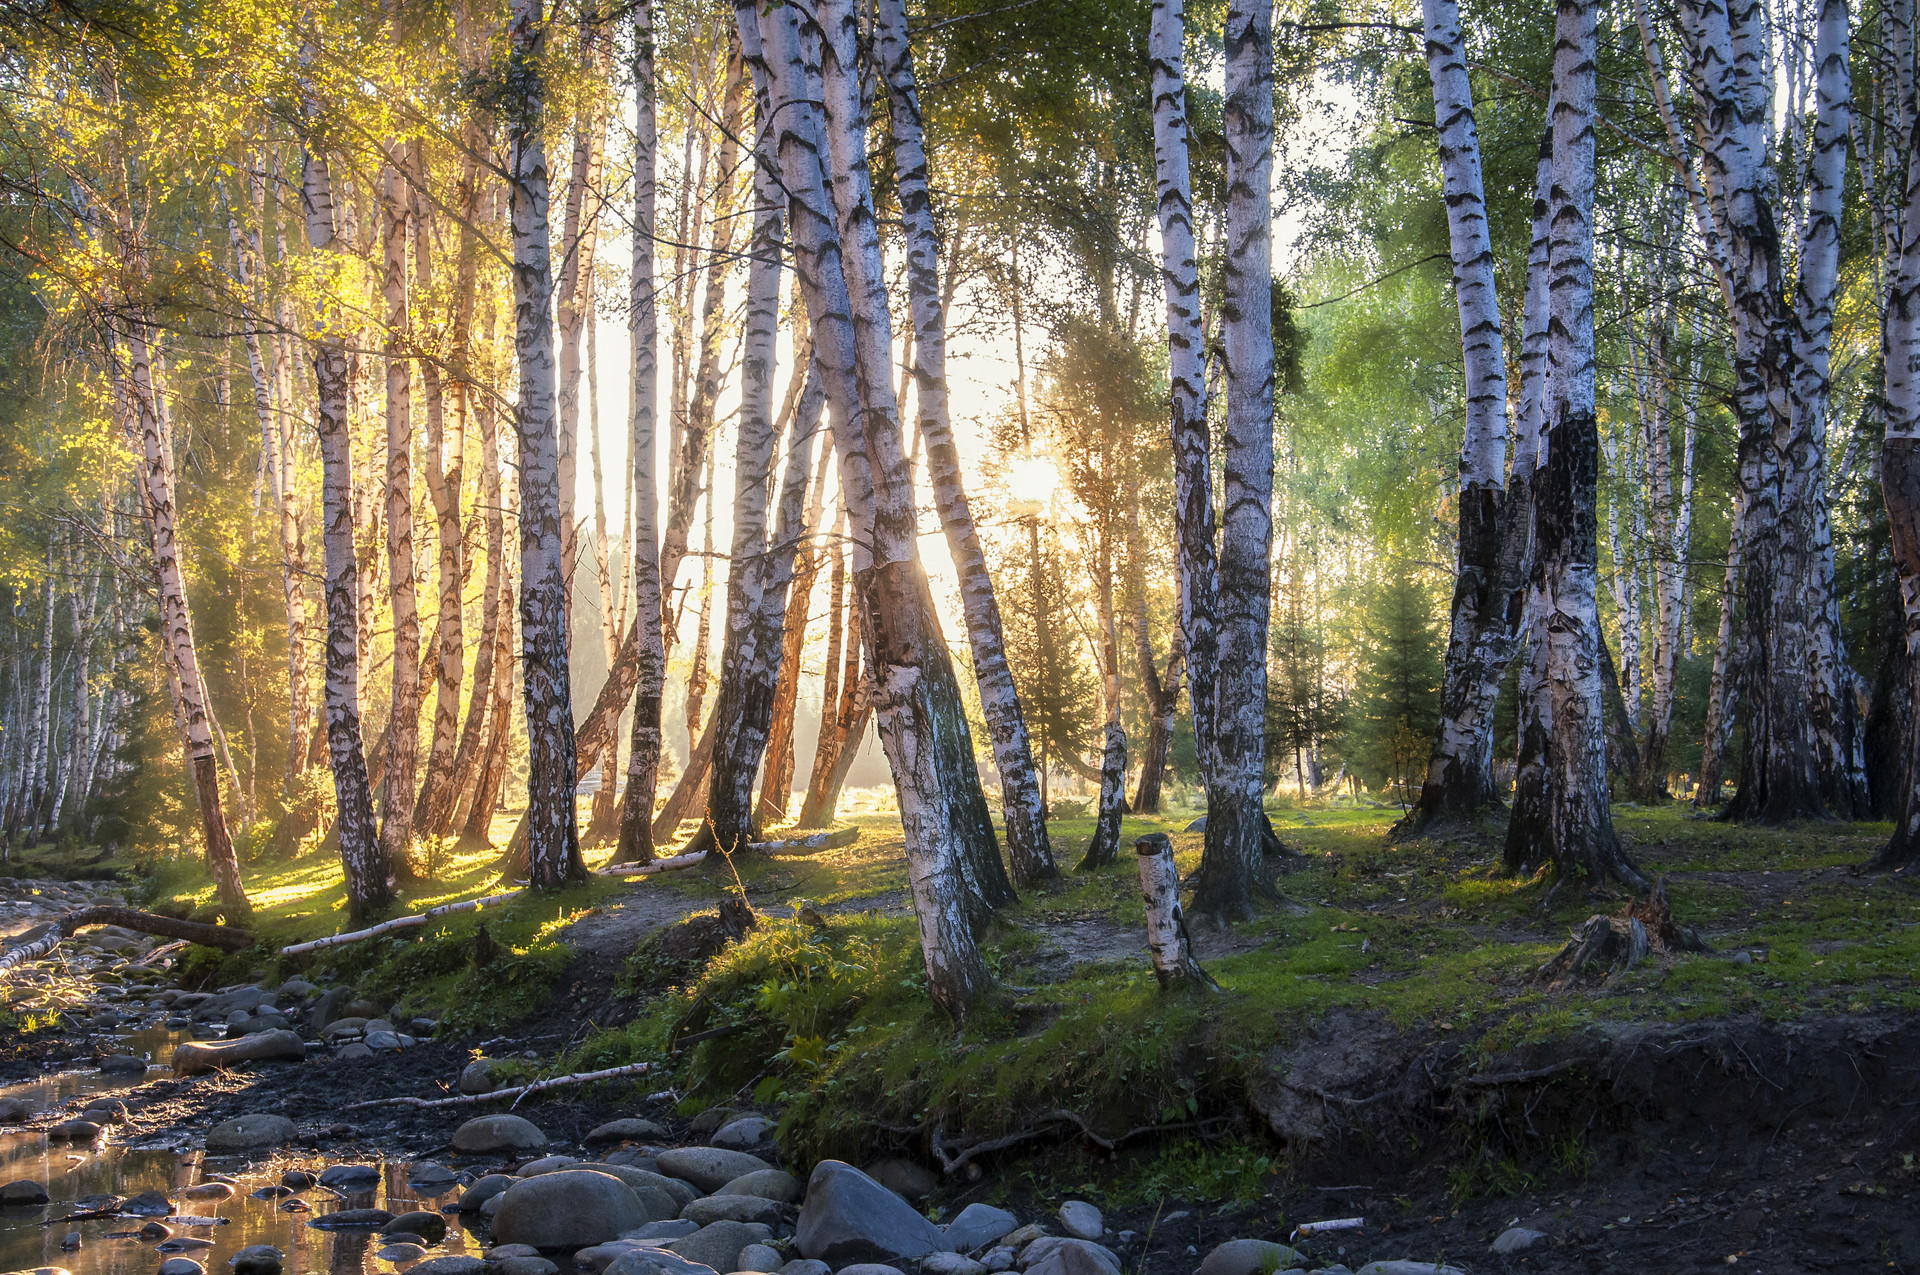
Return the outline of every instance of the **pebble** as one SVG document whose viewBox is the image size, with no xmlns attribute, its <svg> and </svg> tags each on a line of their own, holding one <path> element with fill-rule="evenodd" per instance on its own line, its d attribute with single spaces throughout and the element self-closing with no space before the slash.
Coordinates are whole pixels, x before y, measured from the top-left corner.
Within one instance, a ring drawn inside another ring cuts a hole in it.
<svg viewBox="0 0 1920 1275">
<path fill-rule="evenodd" d="M 1099 1240 L 1104 1231 L 1104 1220 L 1099 1210 L 1087 1202 L 1076 1200 L 1069 1200 L 1060 1207 L 1059 1216 L 1063 1229 L 1072 1237 L 1092 1241 Z"/>
</svg>

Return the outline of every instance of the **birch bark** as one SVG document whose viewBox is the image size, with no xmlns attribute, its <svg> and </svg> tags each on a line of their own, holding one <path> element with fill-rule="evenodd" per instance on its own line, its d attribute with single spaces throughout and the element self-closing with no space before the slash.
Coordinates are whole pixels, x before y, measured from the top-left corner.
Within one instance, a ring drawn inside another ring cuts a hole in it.
<svg viewBox="0 0 1920 1275">
<path fill-rule="evenodd" d="M 398 159 L 390 159 L 382 174 L 381 235 L 385 313 L 385 451 L 384 516 L 390 602 L 394 621 L 390 712 L 387 729 L 386 795 L 380 832 L 381 852 L 395 871 L 412 876 L 410 861 L 420 706 L 420 625 L 416 595 L 412 473 L 411 346 L 408 249 L 412 226 L 409 197 Z M 398 141 L 389 144 L 396 154 L 404 148 Z"/>
</svg>

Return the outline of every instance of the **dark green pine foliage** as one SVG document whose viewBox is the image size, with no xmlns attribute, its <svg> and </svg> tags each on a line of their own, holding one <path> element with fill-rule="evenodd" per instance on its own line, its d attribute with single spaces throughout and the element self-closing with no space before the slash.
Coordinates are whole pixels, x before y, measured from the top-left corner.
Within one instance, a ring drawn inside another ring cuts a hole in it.
<svg viewBox="0 0 1920 1275">
<path fill-rule="evenodd" d="M 1404 803 L 1417 793 L 1425 770 L 1440 706 L 1443 654 L 1438 594 L 1417 579 L 1408 563 L 1396 561 L 1387 576 L 1371 589 L 1358 639 L 1359 666 L 1348 729 L 1348 763 L 1369 789 L 1385 789 Z"/>
<path fill-rule="evenodd" d="M 1098 754 L 1100 711 L 1100 679 L 1087 654 L 1086 643 L 1073 618 L 1073 593 L 1066 573 L 1072 567 L 1050 529 L 1043 527 L 1037 564 L 1027 551 L 1026 537 L 1011 538 L 1009 549 L 1001 554 L 994 576 L 1001 600 L 1008 659 L 1045 787 L 1045 772 L 1059 773 L 1067 758 Z"/>
</svg>

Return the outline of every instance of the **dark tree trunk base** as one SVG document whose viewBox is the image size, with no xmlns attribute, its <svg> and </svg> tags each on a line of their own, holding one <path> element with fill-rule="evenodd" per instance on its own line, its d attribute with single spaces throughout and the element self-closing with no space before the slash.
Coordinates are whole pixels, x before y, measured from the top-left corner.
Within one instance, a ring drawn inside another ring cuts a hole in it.
<svg viewBox="0 0 1920 1275">
<path fill-rule="evenodd" d="M 1108 866 L 1116 861 L 1120 838 L 1121 821 L 1125 808 L 1124 791 L 1127 768 L 1127 742 L 1124 730 L 1115 722 L 1106 726 L 1098 815 L 1095 830 L 1082 860 L 1075 869 L 1084 872 Z"/>
</svg>

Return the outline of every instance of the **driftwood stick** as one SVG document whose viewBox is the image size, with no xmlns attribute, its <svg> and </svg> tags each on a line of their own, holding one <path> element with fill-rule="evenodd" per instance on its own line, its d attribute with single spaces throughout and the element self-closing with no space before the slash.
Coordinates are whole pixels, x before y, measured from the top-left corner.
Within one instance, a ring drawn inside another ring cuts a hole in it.
<svg viewBox="0 0 1920 1275">
<path fill-rule="evenodd" d="M 231 951 L 243 950 L 254 945 L 256 939 L 250 933 L 228 926 L 182 920 L 115 905 L 95 905 L 65 915 L 30 940 L 0 955 L 0 975 L 4 975 L 21 963 L 47 955 L 65 938 L 84 928 L 100 925 L 113 925 L 161 937 L 190 941 Z"/>
<path fill-rule="evenodd" d="M 296 955 L 375 937 L 403 929 L 421 927 L 440 917 L 470 911 L 516 898 L 520 894 L 518 890 L 465 901 L 442 905 L 419 914 L 395 918 L 365 929 L 320 938 L 280 948 L 281 956 Z"/>
<path fill-rule="evenodd" d="M 694 866 L 704 861 L 708 855 L 705 850 L 641 863 L 617 864 L 600 870 L 600 875 L 647 875 Z"/>
<path fill-rule="evenodd" d="M 497 1090 L 485 1094 L 465 1095 L 434 1099 L 406 1096 L 370 1100 L 347 1105 L 344 1109 L 349 1111 L 386 1106 L 403 1106 L 415 1108 L 441 1108 L 528 1096 L 547 1090 L 649 1073 L 653 1066 L 648 1063 L 637 1063 L 603 1070 L 559 1076 L 520 1086 Z"/>
</svg>

